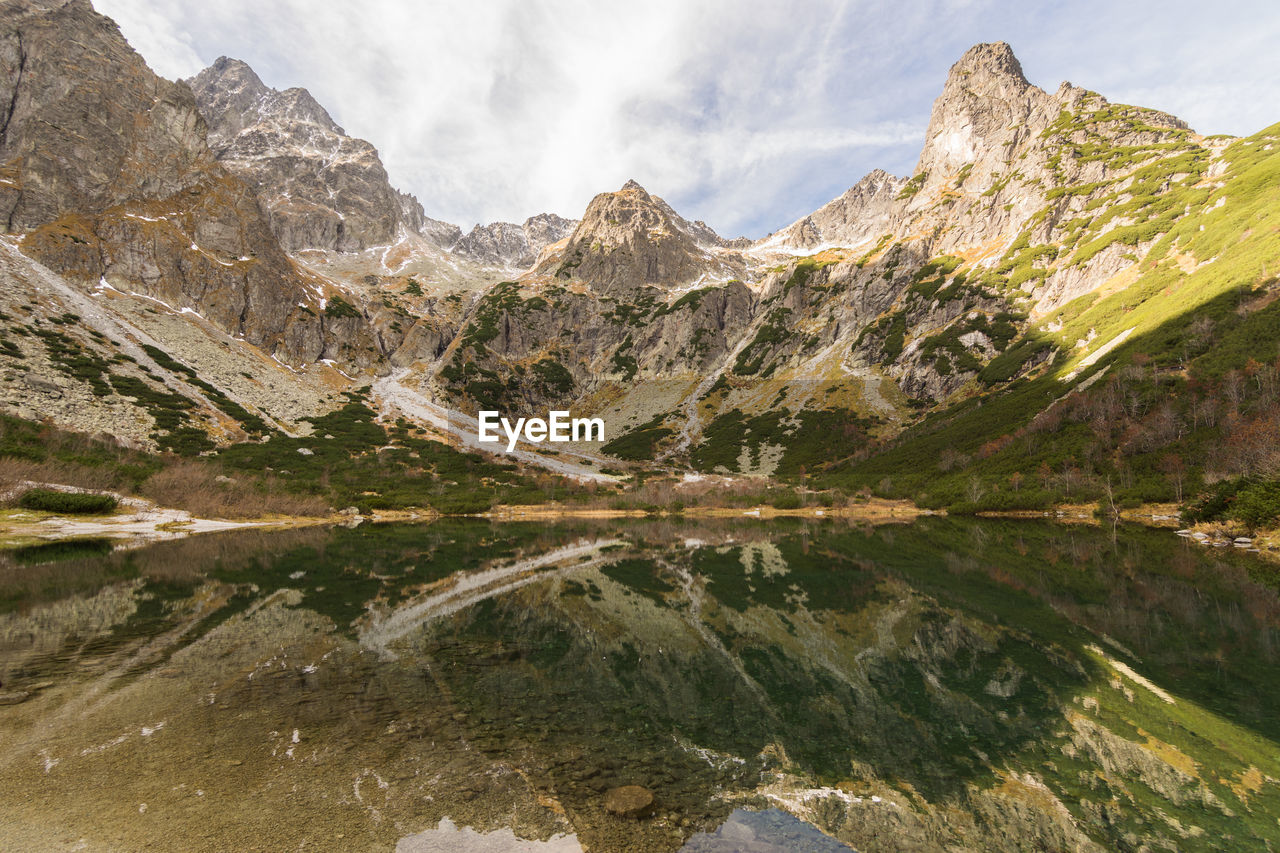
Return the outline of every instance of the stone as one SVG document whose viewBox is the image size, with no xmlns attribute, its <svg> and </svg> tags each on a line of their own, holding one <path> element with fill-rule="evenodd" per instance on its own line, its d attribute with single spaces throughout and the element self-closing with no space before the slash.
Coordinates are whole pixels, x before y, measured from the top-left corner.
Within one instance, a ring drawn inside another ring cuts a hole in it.
<svg viewBox="0 0 1280 853">
<path fill-rule="evenodd" d="M 603 803 L 605 810 L 611 814 L 621 817 L 634 819 L 643 817 L 650 813 L 654 806 L 654 796 L 652 792 L 642 786 L 634 785 L 627 785 L 610 789 L 604 794 Z"/>
<path fill-rule="evenodd" d="M 33 374 L 28 374 L 23 377 L 23 381 L 26 386 L 32 390 L 49 397 L 60 400 L 63 396 L 63 391 L 56 383 Z"/>
</svg>

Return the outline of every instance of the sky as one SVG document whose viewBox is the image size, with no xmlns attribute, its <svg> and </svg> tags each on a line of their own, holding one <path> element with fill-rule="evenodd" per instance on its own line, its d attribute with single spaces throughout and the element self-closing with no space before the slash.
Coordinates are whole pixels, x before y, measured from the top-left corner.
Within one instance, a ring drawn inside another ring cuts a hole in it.
<svg viewBox="0 0 1280 853">
<path fill-rule="evenodd" d="M 1007 41 L 1031 82 L 1052 92 L 1064 79 L 1101 93 L 1111 101 L 1152 107 L 1178 115 L 1202 133 L 1250 134 L 1280 120 L 1280 5 L 1271 0 L 901 0 L 897 2 L 842 0 L 453 0 L 94 0 L 156 72 L 171 79 L 190 77 L 223 54 L 246 61 L 273 88 L 306 87 L 349 134 L 376 145 L 395 187 L 418 196 L 428 215 L 467 227 L 477 222 L 516 221 L 546 211 L 577 219 L 595 193 L 615 190 L 632 177 L 690 219 L 703 219 L 724 236 L 761 237 L 819 208 L 876 167 L 908 176 L 920 152 L 932 104 L 952 63 L 977 42 Z"/>
</svg>

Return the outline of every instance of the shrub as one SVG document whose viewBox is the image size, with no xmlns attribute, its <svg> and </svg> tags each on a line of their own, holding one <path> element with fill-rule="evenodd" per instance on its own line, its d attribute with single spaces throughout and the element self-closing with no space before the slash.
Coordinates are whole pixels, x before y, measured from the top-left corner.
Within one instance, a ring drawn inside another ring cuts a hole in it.
<svg viewBox="0 0 1280 853">
<path fill-rule="evenodd" d="M 1240 492 L 1248 483 L 1243 480 L 1224 480 L 1214 485 L 1213 488 L 1185 507 L 1181 514 L 1181 521 L 1185 524 L 1200 522 L 1209 522 L 1222 520 L 1232 510 Z"/>
<path fill-rule="evenodd" d="M 1239 492 L 1229 513 L 1230 517 L 1252 530 L 1272 526 L 1280 515 L 1280 481 L 1268 481 L 1252 483 Z"/>
<path fill-rule="evenodd" d="M 42 489 L 32 489 L 24 493 L 19 500 L 19 506 L 25 509 L 70 514 L 99 514 L 111 512 L 117 507 L 118 503 L 115 497 L 108 495 L 80 493 L 72 493 Z"/>
<path fill-rule="evenodd" d="M 331 318 L 355 318 L 361 316 L 360 312 L 352 305 L 340 296 L 334 296 L 326 302 L 324 312 L 325 316 Z"/>
<path fill-rule="evenodd" d="M 431 500 L 431 506 L 443 515 L 469 515 L 487 512 L 493 505 L 493 496 L 473 494 L 445 494 Z"/>
<path fill-rule="evenodd" d="M 794 493 L 784 493 L 773 498 L 771 504 L 775 509 L 784 510 L 799 509 L 802 505 L 801 497 Z"/>
</svg>

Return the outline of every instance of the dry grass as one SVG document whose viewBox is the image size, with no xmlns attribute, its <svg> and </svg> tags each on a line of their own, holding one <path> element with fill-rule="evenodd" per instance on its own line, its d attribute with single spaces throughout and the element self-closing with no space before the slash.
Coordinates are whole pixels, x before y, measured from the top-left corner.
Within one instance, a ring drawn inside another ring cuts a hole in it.
<svg viewBox="0 0 1280 853">
<path fill-rule="evenodd" d="M 150 500 L 163 507 L 185 510 L 198 517 L 233 520 L 259 518 L 265 516 L 326 516 L 331 511 L 328 502 L 322 498 L 288 493 L 273 479 L 260 477 L 219 478 L 218 468 L 199 460 L 175 459 L 143 481 L 140 487 L 134 478 L 110 466 L 90 466 L 54 459 L 41 462 L 0 457 L 0 504 L 13 505 L 24 490 L 22 483 L 48 483 L 95 491 L 106 491 Z"/>
<path fill-rule="evenodd" d="M 225 477 L 209 466 L 196 460 L 181 459 L 174 461 L 147 479 L 139 491 L 142 496 L 162 506 L 184 509 L 199 517 L 225 519 L 247 519 L 273 515 L 296 516 L 324 516 L 330 513 L 328 502 L 320 497 L 291 494 L 280 490 L 274 480 L 265 478 Z"/>
<path fill-rule="evenodd" d="M 19 486 L 22 482 L 55 483 L 89 490 L 122 492 L 132 488 L 132 483 L 111 468 L 86 466 L 58 460 L 35 462 L 29 460 L 0 457 L 0 496 L 7 505 L 15 502 L 21 490 Z"/>
</svg>

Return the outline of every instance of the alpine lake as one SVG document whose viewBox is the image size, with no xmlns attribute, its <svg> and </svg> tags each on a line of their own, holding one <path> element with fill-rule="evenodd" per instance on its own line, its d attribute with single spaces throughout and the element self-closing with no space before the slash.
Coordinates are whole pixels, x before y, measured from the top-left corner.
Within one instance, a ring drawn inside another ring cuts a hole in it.
<svg viewBox="0 0 1280 853">
<path fill-rule="evenodd" d="M 95 540 L 34 546 L 0 553 L 0 850 L 388 850 L 535 851 L 1274 850 L 1280 842 L 1280 569 L 1252 553 L 1197 545 L 1163 530 L 929 517 L 873 527 L 850 519 L 566 521 L 548 524 L 467 520 L 208 534 L 125 549 Z"/>
</svg>

